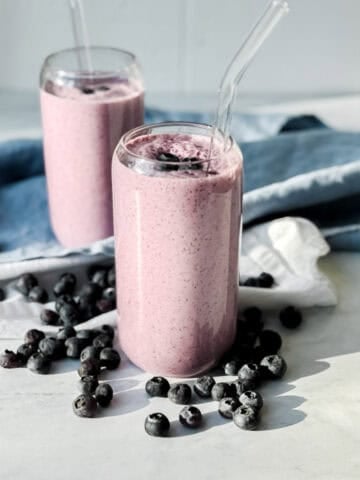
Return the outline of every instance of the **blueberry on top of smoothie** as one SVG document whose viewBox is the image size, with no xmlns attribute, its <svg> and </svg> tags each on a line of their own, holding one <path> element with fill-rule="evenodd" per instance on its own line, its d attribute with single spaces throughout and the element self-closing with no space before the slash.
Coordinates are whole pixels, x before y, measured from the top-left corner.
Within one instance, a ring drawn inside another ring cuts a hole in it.
<svg viewBox="0 0 360 480">
<path fill-rule="evenodd" d="M 111 88 L 105 85 L 102 85 L 96 88 L 98 89 L 96 90 L 101 91 L 109 91 L 110 89 Z"/>
<path fill-rule="evenodd" d="M 82 93 L 87 94 L 91 94 L 95 93 L 95 90 L 91 88 L 83 87 L 85 88 L 81 88 Z"/>
</svg>

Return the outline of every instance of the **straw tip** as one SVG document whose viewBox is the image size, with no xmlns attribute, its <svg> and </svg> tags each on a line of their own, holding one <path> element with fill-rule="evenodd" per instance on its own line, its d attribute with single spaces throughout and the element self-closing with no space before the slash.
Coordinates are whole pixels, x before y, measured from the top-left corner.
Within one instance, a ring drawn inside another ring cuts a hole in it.
<svg viewBox="0 0 360 480">
<path fill-rule="evenodd" d="M 272 6 L 278 8 L 282 9 L 285 12 L 283 13 L 287 13 L 291 10 L 290 9 L 288 2 L 285 0 L 273 0 L 272 2 Z"/>
</svg>

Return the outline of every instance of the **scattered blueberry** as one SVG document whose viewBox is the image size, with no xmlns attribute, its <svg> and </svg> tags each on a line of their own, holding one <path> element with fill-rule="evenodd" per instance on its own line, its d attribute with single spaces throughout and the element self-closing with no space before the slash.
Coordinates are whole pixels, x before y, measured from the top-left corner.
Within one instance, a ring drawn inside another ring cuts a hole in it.
<svg viewBox="0 0 360 480">
<path fill-rule="evenodd" d="M 283 357 L 279 355 L 272 355 L 262 358 L 260 365 L 268 378 L 278 379 L 283 377 L 287 369 L 287 365 Z"/>
<path fill-rule="evenodd" d="M 99 359 L 101 348 L 92 346 L 86 346 L 81 352 L 80 357 L 80 361 L 83 362 L 84 362 L 90 359 Z"/>
<path fill-rule="evenodd" d="M 242 381 L 238 380 L 234 380 L 236 381 L 230 383 L 231 393 L 229 396 L 238 397 L 246 390 L 245 385 Z"/>
<path fill-rule="evenodd" d="M 168 434 L 170 427 L 170 423 L 168 419 L 164 414 L 160 413 L 154 413 L 147 416 L 145 420 L 145 430 L 149 435 L 154 436 L 165 436 Z"/>
<path fill-rule="evenodd" d="M 26 332 L 24 338 L 24 343 L 29 343 L 34 345 L 38 345 L 39 343 L 45 336 L 44 332 L 41 331 L 36 329 L 31 329 Z"/>
<path fill-rule="evenodd" d="M 191 428 L 197 428 L 201 426 L 202 422 L 202 416 L 201 412 L 197 407 L 193 406 L 186 406 L 180 411 L 179 415 L 179 419 L 180 423 L 186 427 Z"/>
<path fill-rule="evenodd" d="M 73 401 L 73 410 L 75 414 L 81 417 L 85 417 L 90 418 L 94 416 L 96 412 L 97 408 L 97 403 L 95 399 L 91 395 L 81 394 Z"/>
<path fill-rule="evenodd" d="M 44 355 L 48 357 L 53 360 L 57 360 L 63 358 L 65 355 L 65 346 L 63 341 L 52 337 L 46 337 L 40 341 L 38 347 L 40 352 Z"/>
<path fill-rule="evenodd" d="M 168 399 L 177 404 L 189 404 L 191 400 L 192 392 L 188 384 L 178 383 L 171 386 L 168 392 Z"/>
<path fill-rule="evenodd" d="M 89 329 L 83 329 L 76 332 L 76 334 L 77 338 L 82 339 L 86 345 L 87 346 L 92 344 L 92 341 L 94 337 L 94 331 Z"/>
<path fill-rule="evenodd" d="M 241 394 L 239 399 L 242 405 L 248 406 L 258 411 L 259 410 L 263 407 L 263 399 L 261 395 L 257 391 L 253 391 L 247 390 L 249 391 L 246 391 Z"/>
<path fill-rule="evenodd" d="M 98 268 L 93 274 L 91 278 L 90 277 L 91 282 L 98 284 L 102 289 L 104 289 L 108 286 L 107 283 L 107 269 L 105 268 Z"/>
<path fill-rule="evenodd" d="M 271 288 L 274 284 L 274 279 L 272 275 L 266 272 L 263 272 L 259 275 L 258 280 L 258 286 L 262 288 Z"/>
<path fill-rule="evenodd" d="M 302 320 L 302 315 L 300 311 L 294 307 L 293 306 L 289 306 L 280 311 L 279 317 L 281 324 L 285 327 L 289 329 L 295 329 L 301 324 Z"/>
<path fill-rule="evenodd" d="M 33 274 L 29 273 L 25 273 L 18 278 L 15 284 L 15 288 L 21 293 L 25 296 L 27 296 L 32 288 L 38 285 L 38 281 L 36 277 Z"/>
<path fill-rule="evenodd" d="M 272 354 L 276 354 L 280 349 L 282 344 L 282 340 L 280 335 L 276 332 L 272 330 L 263 330 L 259 335 L 259 341 L 260 345 L 268 355 Z"/>
<path fill-rule="evenodd" d="M 95 397 L 98 404 L 102 407 L 108 407 L 110 404 L 112 400 L 113 396 L 113 390 L 111 386 L 109 384 L 105 383 L 100 383 L 102 384 L 99 384 L 95 391 Z"/>
<path fill-rule="evenodd" d="M 234 396 L 232 394 L 232 390 L 231 386 L 227 383 L 223 382 L 218 382 L 220 383 L 217 383 L 212 387 L 211 394 L 212 399 L 216 401 L 220 401 L 222 398 Z"/>
<path fill-rule="evenodd" d="M 47 291 L 43 288 L 37 285 L 38 286 L 35 286 L 29 291 L 28 298 L 31 301 L 41 303 L 46 303 L 48 300 L 48 295 Z"/>
<path fill-rule="evenodd" d="M 115 301 L 113 300 L 102 298 L 96 302 L 96 306 L 99 311 L 100 314 L 106 313 L 115 309 L 116 307 Z"/>
<path fill-rule="evenodd" d="M 213 377 L 209 376 L 203 376 L 199 378 L 198 378 L 195 383 L 193 387 L 194 390 L 197 395 L 202 398 L 210 398 L 211 396 L 211 391 L 216 382 L 215 381 Z"/>
<path fill-rule="evenodd" d="M 17 354 L 21 356 L 24 360 L 25 363 L 31 355 L 35 353 L 37 350 L 37 345 L 35 344 L 25 343 L 21 345 L 20 345 L 17 350 Z"/>
<path fill-rule="evenodd" d="M 76 337 L 69 337 L 65 342 L 66 349 L 66 353 L 67 357 L 72 358 L 80 358 L 81 351 L 82 351 L 85 345 L 83 340 Z"/>
<path fill-rule="evenodd" d="M 77 305 L 74 299 L 71 295 L 65 294 L 58 297 L 55 302 L 55 309 L 58 314 L 62 306 L 67 305 L 71 305 L 75 307 L 77 306 Z"/>
<path fill-rule="evenodd" d="M 81 88 L 81 92 L 87 95 L 90 94 L 94 94 L 95 92 L 95 90 L 91 88 L 83 87 L 85 88 Z"/>
<path fill-rule="evenodd" d="M 97 328 L 97 330 L 99 333 L 100 334 L 104 334 L 108 336 L 112 339 L 114 339 L 115 332 L 113 327 L 112 326 L 107 324 L 104 324 Z"/>
<path fill-rule="evenodd" d="M 108 335 L 104 333 L 102 333 L 98 335 L 93 339 L 93 346 L 102 348 L 111 347 L 113 342 L 111 337 Z"/>
<path fill-rule="evenodd" d="M 243 286 L 250 287 L 258 287 L 258 279 L 255 277 L 249 277 L 244 281 Z"/>
<path fill-rule="evenodd" d="M 145 386 L 145 390 L 149 396 L 154 397 L 167 397 L 170 386 L 169 382 L 163 377 L 159 376 L 155 376 L 157 377 L 153 377 L 147 381 Z"/>
<path fill-rule="evenodd" d="M 85 376 L 80 379 L 78 383 L 79 389 L 82 394 L 88 395 L 92 395 L 94 394 L 96 389 L 99 384 L 98 381 L 97 376 Z"/>
<path fill-rule="evenodd" d="M 236 360 L 231 360 L 225 363 L 223 368 L 226 375 L 237 375 L 238 372 L 241 364 Z"/>
<path fill-rule="evenodd" d="M 116 283 L 116 275 L 115 268 L 113 265 L 109 270 L 107 274 L 107 282 L 110 287 L 115 287 Z"/>
<path fill-rule="evenodd" d="M 220 400 L 218 410 L 220 415 L 224 417 L 225 418 L 232 419 L 233 415 L 236 410 L 240 405 L 240 401 L 237 398 L 233 397 L 225 397 Z"/>
<path fill-rule="evenodd" d="M 100 312 L 96 306 L 96 305 L 92 303 L 88 303 L 84 304 L 82 297 L 80 297 L 79 302 L 79 306 L 81 317 L 82 320 L 85 321 L 93 318 L 99 315 L 101 313 Z"/>
<path fill-rule="evenodd" d="M 6 350 L 1 354 L 0 355 L 0 366 L 4 368 L 17 368 L 23 365 L 23 360 L 22 356 L 10 350 Z"/>
<path fill-rule="evenodd" d="M 5 292 L 1 287 L 0 289 L 0 302 L 4 300 L 5 300 Z"/>
<path fill-rule="evenodd" d="M 31 371 L 35 373 L 42 374 L 48 374 L 50 370 L 51 366 L 51 360 L 46 356 L 39 352 L 37 352 L 32 355 L 29 358 L 27 362 L 27 368 Z"/>
<path fill-rule="evenodd" d="M 107 288 L 103 290 L 102 295 L 103 298 L 107 300 L 115 301 L 116 299 L 116 292 L 114 287 L 107 287 Z"/>
<path fill-rule="evenodd" d="M 78 368 L 78 373 L 81 378 L 87 376 L 97 376 L 100 372 L 100 363 L 98 359 L 94 358 L 90 358 L 80 363 L 79 370 Z"/>
<path fill-rule="evenodd" d="M 100 353 L 99 357 L 100 361 L 100 366 L 105 368 L 108 370 L 112 370 L 116 369 L 120 365 L 121 359 L 119 354 L 117 351 L 110 347 L 106 347 L 101 350 Z"/>
<path fill-rule="evenodd" d="M 59 330 L 56 336 L 57 339 L 60 340 L 64 341 L 68 339 L 69 338 L 75 337 L 77 334 L 76 330 L 71 326 L 66 326 L 63 328 L 59 329 Z"/>
<path fill-rule="evenodd" d="M 243 385 L 246 390 L 251 390 L 255 388 L 258 384 L 261 378 L 261 374 L 260 369 L 258 365 L 254 363 L 248 363 L 243 365 L 240 369 L 238 373 L 239 380 Z"/>
<path fill-rule="evenodd" d="M 95 301 L 101 298 L 102 292 L 102 288 L 97 283 L 89 282 L 82 287 L 79 293 L 79 297 L 87 298 L 88 302 L 92 302 L 95 303 Z"/>
<path fill-rule="evenodd" d="M 236 426 L 242 429 L 247 430 L 253 430 L 257 428 L 259 421 L 259 417 L 258 412 L 249 406 L 242 405 L 235 411 L 233 416 L 233 420 Z"/>
<path fill-rule="evenodd" d="M 62 324 L 58 313 L 52 310 L 48 309 L 43 309 L 40 315 L 40 319 L 43 325 L 44 324 L 45 325 L 58 326 Z"/>
<path fill-rule="evenodd" d="M 75 326 L 82 322 L 83 319 L 79 308 L 76 304 L 74 305 L 69 303 L 65 303 L 59 308 L 59 312 L 60 318 L 64 324 L 65 325 Z"/>
<path fill-rule="evenodd" d="M 110 89 L 111 88 L 105 85 L 100 85 L 102 86 L 98 86 L 97 89 L 99 91 L 109 91 Z"/>
</svg>

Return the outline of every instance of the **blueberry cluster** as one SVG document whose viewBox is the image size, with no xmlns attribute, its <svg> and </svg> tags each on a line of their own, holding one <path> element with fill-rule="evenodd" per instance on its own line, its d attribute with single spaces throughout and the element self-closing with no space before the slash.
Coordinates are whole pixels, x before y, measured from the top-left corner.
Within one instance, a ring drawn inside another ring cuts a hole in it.
<svg viewBox="0 0 360 480">
<path fill-rule="evenodd" d="M 240 286 L 252 287 L 265 288 L 270 288 L 274 286 L 275 282 L 274 278 L 271 274 L 266 272 L 262 272 L 259 276 L 256 277 L 252 276 L 247 278 L 243 281 L 240 280 L 239 283 Z"/>
</svg>

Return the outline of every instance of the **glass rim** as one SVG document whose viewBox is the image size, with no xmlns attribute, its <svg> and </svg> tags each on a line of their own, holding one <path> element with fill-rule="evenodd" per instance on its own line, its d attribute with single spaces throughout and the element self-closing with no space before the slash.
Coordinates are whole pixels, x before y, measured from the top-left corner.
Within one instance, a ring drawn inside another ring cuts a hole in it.
<svg viewBox="0 0 360 480">
<path fill-rule="evenodd" d="M 167 160 L 159 160 L 145 157 L 144 155 L 140 155 L 129 150 L 126 145 L 129 140 L 137 137 L 137 134 L 143 130 L 151 129 L 156 127 L 160 128 L 165 127 L 177 127 L 175 126 L 183 127 L 198 128 L 210 132 L 209 142 L 211 138 L 211 133 L 214 127 L 213 125 L 198 122 L 180 121 L 167 121 L 163 122 L 144 124 L 134 128 L 122 135 L 118 144 L 115 149 L 114 153 L 119 161 L 118 152 L 120 148 L 125 151 L 129 156 L 155 164 L 162 165 L 166 164 L 169 165 L 178 165 L 180 162 Z M 227 152 L 230 151 L 234 143 L 233 137 L 229 136 L 228 141 L 228 147 L 223 151 Z M 199 164 L 208 163 L 211 159 L 204 160 L 199 160 L 195 162 L 188 162 L 194 164 Z M 215 135 L 220 134 L 223 139 L 225 139 L 224 133 L 219 129 L 215 127 Z"/>
<path fill-rule="evenodd" d="M 56 51 L 49 54 L 44 60 L 42 69 L 48 69 L 56 74 L 60 77 L 77 78 L 95 78 L 98 76 L 102 78 L 107 77 L 112 77 L 121 70 L 115 68 L 111 71 L 107 72 L 95 71 L 91 72 L 60 68 L 52 66 L 51 63 L 55 58 L 65 54 L 80 52 L 85 50 L 84 46 L 79 47 L 72 47 Z M 124 57 L 128 57 L 129 61 L 127 67 L 137 64 L 137 58 L 135 54 L 127 50 L 116 47 L 92 45 L 88 48 L 92 51 L 111 52 L 123 55 Z"/>
</svg>

